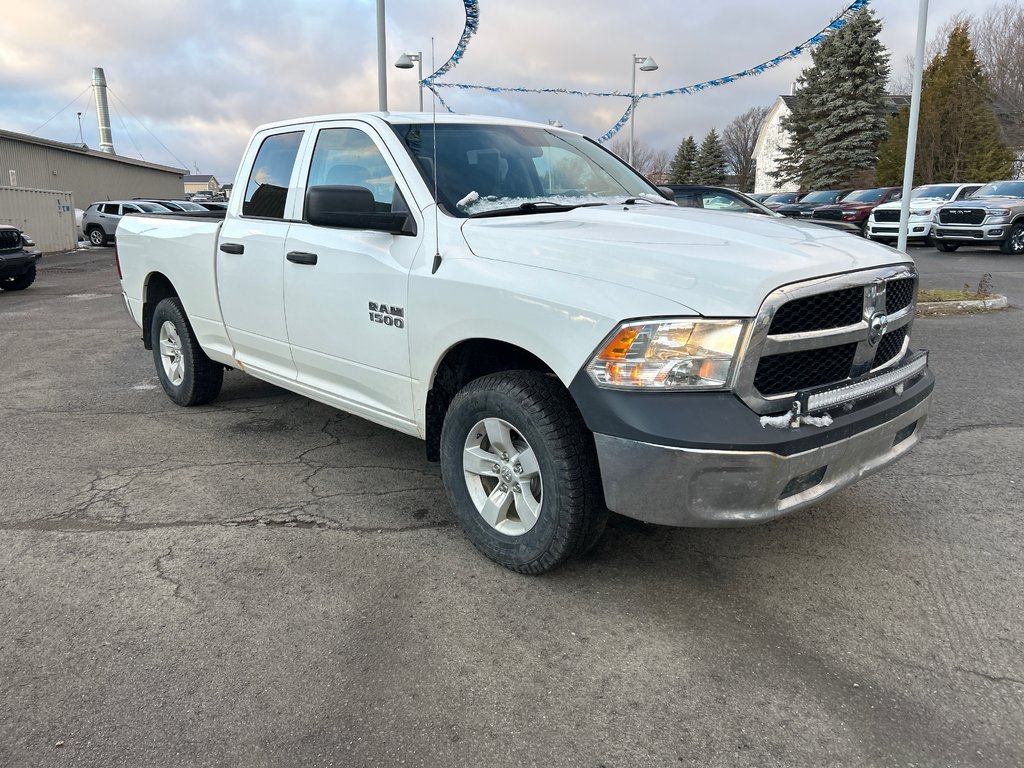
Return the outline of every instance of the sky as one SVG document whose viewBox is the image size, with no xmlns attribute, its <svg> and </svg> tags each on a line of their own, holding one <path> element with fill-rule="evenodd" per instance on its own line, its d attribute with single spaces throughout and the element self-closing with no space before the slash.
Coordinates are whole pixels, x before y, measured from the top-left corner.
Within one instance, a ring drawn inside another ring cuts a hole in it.
<svg viewBox="0 0 1024 768">
<path fill-rule="evenodd" d="M 231 181 L 254 126 L 297 116 L 377 110 L 376 0 L 179 0 L 141 3 L 136 0 L 35 0 L 7 4 L 0 25 L 5 42 L 0 48 L 0 129 L 72 143 L 80 139 L 94 149 L 99 142 L 91 85 L 92 67 L 103 67 L 108 82 L 114 147 L 118 154 L 216 176 L 221 183 Z M 446 81 L 500 86 L 629 92 L 633 54 L 654 57 L 660 69 L 637 73 L 637 91 L 659 91 L 716 78 L 749 68 L 796 46 L 820 31 L 851 0 L 648 0 L 626 4 L 618 0 L 479 0 L 480 24 L 460 63 L 445 77 Z M 752 106 L 770 106 L 812 61 L 808 53 L 755 78 L 697 93 L 642 101 L 634 121 L 635 139 L 655 149 L 673 152 L 683 137 L 718 129 Z M 462 0 L 386 0 L 388 106 L 391 111 L 417 110 L 416 70 L 400 70 L 391 66 L 402 52 L 423 52 L 425 76 L 449 58 L 464 28 L 465 16 Z M 628 106 L 628 98 L 493 93 L 444 89 L 440 93 L 456 112 L 560 122 L 566 127 L 597 138 L 612 127 Z M 882 41 L 890 51 L 894 74 L 903 73 L 914 49 L 919 3 L 915 0 L 873 0 L 870 5 L 883 23 Z M 1002 0 L 929 0 L 929 31 L 964 9 L 978 14 Z M 425 110 L 431 110 L 431 93 L 425 91 Z"/>
</svg>

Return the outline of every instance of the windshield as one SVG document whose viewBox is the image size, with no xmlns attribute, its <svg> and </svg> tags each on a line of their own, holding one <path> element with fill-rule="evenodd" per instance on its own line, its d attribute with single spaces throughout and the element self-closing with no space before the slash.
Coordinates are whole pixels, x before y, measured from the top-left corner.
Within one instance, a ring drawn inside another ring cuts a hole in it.
<svg viewBox="0 0 1024 768">
<path fill-rule="evenodd" d="M 911 195 L 911 199 L 938 199 L 949 200 L 956 192 L 960 185 L 927 185 L 913 189 Z"/>
<path fill-rule="evenodd" d="M 431 189 L 435 184 L 435 157 L 437 199 L 447 212 L 460 218 L 492 211 L 514 209 L 529 203 L 555 203 L 558 207 L 618 203 L 635 198 L 671 205 L 653 186 L 614 155 L 583 137 L 538 127 L 470 124 L 407 124 L 393 126 L 399 137 L 403 140 Z M 523 212 L 543 212 L 543 208 L 527 205 Z"/>
<path fill-rule="evenodd" d="M 810 193 L 800 200 L 801 203 L 832 203 L 837 201 L 839 194 L 837 191 L 818 191 Z"/>
<path fill-rule="evenodd" d="M 996 181 L 983 186 L 970 196 L 974 198 L 985 197 L 1024 197 L 1024 181 Z"/>
<path fill-rule="evenodd" d="M 762 202 L 767 203 L 780 203 L 784 204 L 789 203 L 796 202 L 799 196 L 798 193 L 778 193 L 769 196 Z"/>
<path fill-rule="evenodd" d="M 867 203 L 878 202 L 883 197 L 887 190 L 884 188 L 877 188 L 875 189 L 870 189 L 856 190 L 843 198 L 843 202 L 860 202 Z"/>
</svg>

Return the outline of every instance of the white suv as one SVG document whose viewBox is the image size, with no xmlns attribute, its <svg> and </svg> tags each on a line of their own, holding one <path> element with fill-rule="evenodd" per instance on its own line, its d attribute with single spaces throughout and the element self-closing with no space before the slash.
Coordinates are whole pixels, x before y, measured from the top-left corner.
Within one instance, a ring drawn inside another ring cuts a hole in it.
<svg viewBox="0 0 1024 768">
<path fill-rule="evenodd" d="M 975 183 L 944 183 L 919 186 L 911 191 L 911 204 L 907 236 L 908 242 L 916 240 L 931 246 L 932 217 L 938 207 L 946 202 L 961 200 L 968 197 L 983 185 Z M 895 201 L 878 205 L 868 217 L 866 234 L 870 239 L 884 243 L 891 243 L 897 241 L 899 230 L 899 221 L 902 201 Z"/>
<path fill-rule="evenodd" d="M 122 216 L 128 213 L 171 213 L 170 209 L 157 203 L 134 200 L 130 201 L 113 201 L 92 203 L 83 214 L 82 227 L 87 238 L 92 246 L 103 246 L 114 240 L 117 226 Z"/>
</svg>

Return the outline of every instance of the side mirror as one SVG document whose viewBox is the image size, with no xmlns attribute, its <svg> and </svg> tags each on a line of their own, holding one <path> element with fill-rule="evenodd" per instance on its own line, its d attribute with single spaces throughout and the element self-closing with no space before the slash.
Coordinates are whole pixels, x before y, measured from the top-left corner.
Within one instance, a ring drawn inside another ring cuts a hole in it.
<svg viewBox="0 0 1024 768">
<path fill-rule="evenodd" d="M 397 235 L 411 236 L 416 234 L 415 222 L 408 212 L 378 212 L 376 203 L 371 191 L 365 187 L 338 185 L 321 185 L 308 188 L 305 203 L 305 218 L 310 224 L 327 227 L 381 231 Z"/>
<path fill-rule="evenodd" d="M 675 193 L 670 187 L 664 186 L 658 186 L 657 189 L 667 200 L 674 201 Z"/>
</svg>

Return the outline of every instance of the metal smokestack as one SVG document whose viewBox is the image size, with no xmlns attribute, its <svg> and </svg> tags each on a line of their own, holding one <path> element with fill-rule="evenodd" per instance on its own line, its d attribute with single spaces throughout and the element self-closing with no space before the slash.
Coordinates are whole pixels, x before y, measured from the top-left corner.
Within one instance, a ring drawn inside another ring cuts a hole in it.
<svg viewBox="0 0 1024 768">
<path fill-rule="evenodd" d="M 99 151 L 111 154 L 116 154 L 113 148 L 111 127 L 107 95 L 107 86 L 103 69 L 97 66 L 93 71 L 92 82 L 94 93 L 99 135 Z"/>
</svg>

